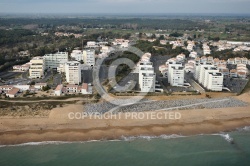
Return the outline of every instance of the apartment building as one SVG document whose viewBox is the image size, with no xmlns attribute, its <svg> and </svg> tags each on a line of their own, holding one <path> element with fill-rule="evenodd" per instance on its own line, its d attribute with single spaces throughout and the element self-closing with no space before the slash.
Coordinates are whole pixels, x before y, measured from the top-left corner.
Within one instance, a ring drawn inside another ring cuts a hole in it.
<svg viewBox="0 0 250 166">
<path fill-rule="evenodd" d="M 201 76 L 199 82 L 206 88 L 208 88 L 209 80 L 209 74 L 212 73 L 216 73 L 220 71 L 215 67 L 209 66 L 211 67 L 204 67 L 200 74 Z"/>
<path fill-rule="evenodd" d="M 30 78 L 42 78 L 44 75 L 45 66 L 45 62 L 43 57 L 35 57 L 30 61 L 31 63 L 29 71 L 29 74 Z"/>
<path fill-rule="evenodd" d="M 66 52 L 58 52 L 54 54 L 48 54 L 44 55 L 45 65 L 46 65 L 46 69 L 57 69 L 58 66 L 59 68 L 59 65 L 64 63 L 68 62 L 68 53 Z"/>
<path fill-rule="evenodd" d="M 80 84 L 81 80 L 81 66 L 79 62 L 75 61 L 70 61 L 66 63 L 65 64 L 65 69 L 66 81 L 70 84 Z"/>
<path fill-rule="evenodd" d="M 90 66 L 94 66 L 95 64 L 95 50 L 84 50 L 83 53 L 83 58 L 84 64 Z"/>
<path fill-rule="evenodd" d="M 153 63 L 151 62 L 141 62 L 139 66 L 139 85 L 142 93 L 143 92 L 155 92 L 155 83 L 156 75 L 154 71 Z"/>
<path fill-rule="evenodd" d="M 200 63 L 196 64 L 195 68 L 194 77 L 195 79 L 199 81 L 200 78 L 201 68 L 212 66 L 214 66 L 210 63 L 201 63 L 199 64 Z"/>
<path fill-rule="evenodd" d="M 171 86 L 183 86 L 184 84 L 184 68 L 181 63 L 170 63 L 168 67 L 169 67 L 168 72 L 168 84 L 169 82 Z"/>
<path fill-rule="evenodd" d="M 214 91 L 222 91 L 223 85 L 223 74 L 219 72 L 211 72 L 208 74 L 208 78 L 207 87 L 205 87 L 209 90 Z"/>
<path fill-rule="evenodd" d="M 70 56 L 76 60 L 76 61 L 80 61 L 83 60 L 83 54 L 82 50 L 73 50 Z"/>
</svg>

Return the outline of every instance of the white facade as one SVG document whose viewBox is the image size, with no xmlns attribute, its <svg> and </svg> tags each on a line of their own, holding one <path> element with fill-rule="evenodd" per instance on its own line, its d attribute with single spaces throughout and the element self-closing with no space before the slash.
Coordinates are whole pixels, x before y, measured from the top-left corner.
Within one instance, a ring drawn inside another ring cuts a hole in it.
<svg viewBox="0 0 250 166">
<path fill-rule="evenodd" d="M 191 58 L 197 58 L 198 56 L 197 52 L 194 51 L 190 53 L 189 56 Z"/>
<path fill-rule="evenodd" d="M 223 85 L 223 74 L 218 72 L 211 72 L 210 74 L 209 72 L 208 78 L 208 82 L 207 89 L 213 91 L 222 91 Z"/>
<path fill-rule="evenodd" d="M 83 53 L 83 58 L 84 64 L 90 66 L 94 66 L 95 64 L 95 50 L 84 50 Z"/>
<path fill-rule="evenodd" d="M 212 64 L 208 63 L 199 63 L 201 64 L 196 64 L 195 68 L 194 77 L 195 79 L 199 81 L 201 68 L 205 67 L 214 66 Z"/>
<path fill-rule="evenodd" d="M 81 81 L 81 66 L 79 62 L 75 61 L 72 61 L 65 63 L 65 67 L 66 81 L 70 84 L 79 84 Z"/>
<path fill-rule="evenodd" d="M 57 52 L 59 53 L 52 54 L 48 54 L 44 55 L 44 58 L 46 66 L 47 69 L 51 68 L 53 69 L 57 69 L 55 68 L 59 67 L 60 64 L 68 62 L 68 53 L 66 52 Z"/>
<path fill-rule="evenodd" d="M 88 41 L 87 44 L 87 48 L 94 48 L 98 47 L 96 42 L 94 41 Z"/>
<path fill-rule="evenodd" d="M 13 85 L 13 87 L 18 88 L 20 92 L 26 91 L 30 89 L 30 85 Z"/>
<path fill-rule="evenodd" d="M 204 85 L 205 85 L 206 75 L 208 72 L 213 72 L 211 71 L 215 72 L 219 72 L 219 70 L 218 70 L 212 65 L 202 65 L 200 69 L 200 73 L 198 81 L 200 81 L 198 82 Z"/>
<path fill-rule="evenodd" d="M 175 63 L 173 64 L 169 64 L 168 75 L 168 82 L 169 82 L 171 86 L 183 86 L 184 84 L 184 66 L 183 68 L 182 64 Z"/>
<path fill-rule="evenodd" d="M 61 96 L 62 94 L 63 85 L 61 84 L 62 85 L 58 85 L 54 92 L 54 95 L 57 96 Z"/>
<path fill-rule="evenodd" d="M 31 63 L 31 65 L 29 71 L 30 78 L 42 78 L 44 76 L 45 64 L 43 57 L 35 57 L 30 61 Z"/>
<path fill-rule="evenodd" d="M 155 92 L 155 81 L 156 77 L 153 66 L 152 62 L 141 62 L 139 66 L 139 83 L 141 91 L 142 92 Z"/>
<path fill-rule="evenodd" d="M 80 50 L 73 50 L 71 54 L 71 57 L 75 59 L 77 61 L 79 61 L 83 60 L 83 52 Z"/>
</svg>

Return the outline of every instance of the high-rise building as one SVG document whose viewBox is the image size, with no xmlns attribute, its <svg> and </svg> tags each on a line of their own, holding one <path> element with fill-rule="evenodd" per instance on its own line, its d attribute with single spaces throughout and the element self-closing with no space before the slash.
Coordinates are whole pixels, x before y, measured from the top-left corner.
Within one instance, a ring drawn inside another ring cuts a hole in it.
<svg viewBox="0 0 250 166">
<path fill-rule="evenodd" d="M 66 81 L 70 84 L 80 84 L 81 82 L 81 64 L 79 62 L 75 61 L 70 61 L 65 63 L 65 67 Z"/>
<path fill-rule="evenodd" d="M 30 78 L 42 78 L 44 76 L 45 64 L 43 57 L 35 57 L 30 61 L 31 63 L 29 71 Z"/>
<path fill-rule="evenodd" d="M 73 50 L 72 54 L 71 52 L 71 57 L 75 59 L 77 61 L 79 61 L 83 60 L 83 54 L 82 50 Z"/>
<path fill-rule="evenodd" d="M 213 91 L 222 91 L 223 87 L 223 74 L 219 72 L 210 72 L 208 76 L 208 82 L 207 89 Z"/>
<path fill-rule="evenodd" d="M 95 50 L 84 50 L 83 53 L 83 58 L 84 64 L 90 66 L 94 66 L 95 64 Z"/>
<path fill-rule="evenodd" d="M 48 54 L 44 55 L 45 64 L 47 69 L 56 69 L 61 64 L 68 62 L 68 53 L 66 52 L 58 52 L 54 54 Z"/>
<path fill-rule="evenodd" d="M 142 93 L 143 92 L 155 92 L 155 84 L 156 74 L 155 74 L 152 62 L 141 62 L 139 65 L 139 85 Z"/>
<path fill-rule="evenodd" d="M 168 76 L 168 82 L 169 82 L 171 86 L 183 86 L 184 84 L 184 68 L 181 63 L 169 63 Z"/>
</svg>

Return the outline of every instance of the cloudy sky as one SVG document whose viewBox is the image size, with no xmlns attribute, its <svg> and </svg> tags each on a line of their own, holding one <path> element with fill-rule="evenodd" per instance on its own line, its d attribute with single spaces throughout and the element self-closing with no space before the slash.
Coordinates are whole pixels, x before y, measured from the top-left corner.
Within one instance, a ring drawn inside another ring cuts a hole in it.
<svg viewBox="0 0 250 166">
<path fill-rule="evenodd" d="M 250 0 L 0 0 L 0 12 L 5 13 L 250 13 Z"/>
</svg>

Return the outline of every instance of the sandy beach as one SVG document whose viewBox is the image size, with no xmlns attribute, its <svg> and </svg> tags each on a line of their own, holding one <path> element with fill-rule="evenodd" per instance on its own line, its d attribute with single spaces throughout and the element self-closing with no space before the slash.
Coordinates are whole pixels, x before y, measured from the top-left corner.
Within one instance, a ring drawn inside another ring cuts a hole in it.
<svg viewBox="0 0 250 166">
<path fill-rule="evenodd" d="M 0 118 L 0 144 L 3 145 L 18 144 L 30 142 L 55 141 L 83 141 L 94 140 L 119 139 L 123 136 L 138 136 L 145 135 L 150 136 L 169 135 L 173 134 L 184 135 L 192 135 L 218 133 L 224 131 L 231 131 L 244 126 L 250 126 L 250 105 L 246 107 L 229 108 L 207 109 L 186 110 L 170 111 L 173 112 L 177 112 L 181 114 L 181 118 L 176 120 L 172 119 L 135 119 L 130 117 L 126 117 L 126 114 L 121 114 L 120 118 L 116 119 L 93 119 L 89 118 L 75 119 L 71 120 L 68 115 L 71 112 L 75 113 L 83 111 L 83 106 L 80 102 L 75 104 L 69 104 L 61 108 L 56 108 L 52 109 L 48 117 L 39 118 L 39 117 L 34 118 L 26 117 L 9 117 L 5 116 Z M 248 93 L 235 97 L 238 99 L 250 103 L 250 95 Z M 145 112 L 142 114 L 146 114 L 150 112 Z"/>
</svg>

